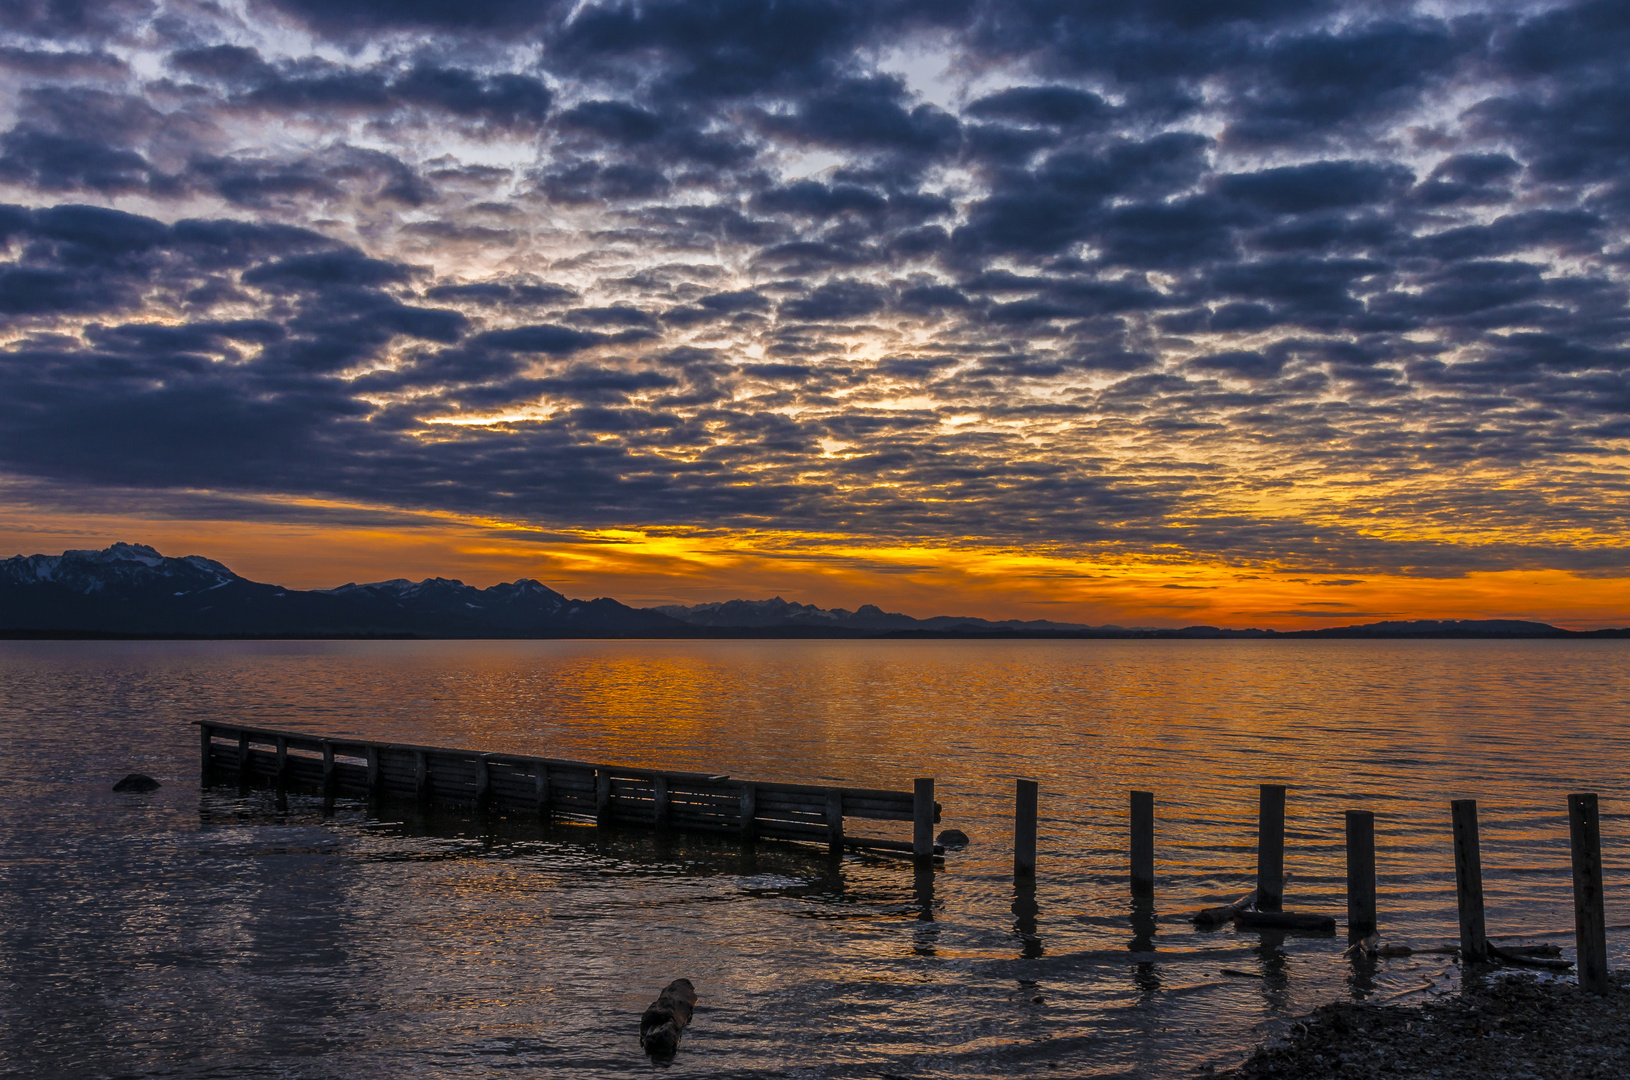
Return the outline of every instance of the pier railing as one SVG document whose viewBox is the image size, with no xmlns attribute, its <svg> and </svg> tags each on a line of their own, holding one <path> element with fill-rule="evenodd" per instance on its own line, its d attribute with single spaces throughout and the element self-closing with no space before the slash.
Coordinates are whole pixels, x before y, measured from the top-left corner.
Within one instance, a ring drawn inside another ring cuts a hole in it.
<svg viewBox="0 0 1630 1080">
<path fill-rule="evenodd" d="M 742 780 L 723 775 L 592 763 L 544 757 L 324 736 L 222 723 L 200 722 L 201 778 L 205 787 L 224 780 L 355 797 L 392 797 L 466 806 L 482 811 L 591 820 L 598 824 L 708 832 L 825 844 L 835 853 L 846 848 L 904 852 L 925 861 L 943 853 L 933 844 L 933 825 L 941 818 L 931 779 L 917 779 L 913 792 Z M 845 829 L 845 818 L 914 822 L 912 841 L 850 835 Z"/>
</svg>

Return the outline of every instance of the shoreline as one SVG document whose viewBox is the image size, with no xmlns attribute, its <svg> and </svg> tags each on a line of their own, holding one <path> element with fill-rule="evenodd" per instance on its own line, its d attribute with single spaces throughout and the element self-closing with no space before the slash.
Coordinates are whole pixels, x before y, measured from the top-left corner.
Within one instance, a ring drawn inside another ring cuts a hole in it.
<svg viewBox="0 0 1630 1080">
<path fill-rule="evenodd" d="M 1614 990 L 1602 997 L 1582 992 L 1575 982 L 1524 974 L 1488 978 L 1464 987 L 1454 996 L 1414 1005 L 1384 1005 L 1346 1001 L 1325 1005 L 1292 1024 L 1287 1033 L 1256 1048 L 1242 1064 L 1222 1071 L 1202 1066 L 1200 1074 L 1220 1080 L 1374 1080 L 1419 1077 L 1434 1080 L 1614 1080 L 1630 1075 L 1630 971 L 1613 973 Z"/>
</svg>

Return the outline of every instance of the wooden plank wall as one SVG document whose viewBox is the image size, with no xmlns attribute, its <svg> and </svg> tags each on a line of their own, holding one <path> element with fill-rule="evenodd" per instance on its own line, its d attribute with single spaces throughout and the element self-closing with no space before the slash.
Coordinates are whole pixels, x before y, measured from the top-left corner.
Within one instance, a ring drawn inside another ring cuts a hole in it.
<svg viewBox="0 0 1630 1080">
<path fill-rule="evenodd" d="M 825 844 L 835 852 L 844 848 L 907 852 L 922 860 L 943 854 L 930 838 L 926 850 L 920 835 L 909 841 L 851 835 L 844 827 L 845 818 L 900 821 L 940 820 L 940 805 L 929 796 L 921 808 L 914 792 L 737 780 L 725 775 L 657 770 L 529 756 L 336 738 L 228 724 L 199 722 L 203 785 L 223 782 L 313 790 L 326 795 L 414 799 L 506 813 L 584 819 L 607 825 L 701 831 Z"/>
</svg>

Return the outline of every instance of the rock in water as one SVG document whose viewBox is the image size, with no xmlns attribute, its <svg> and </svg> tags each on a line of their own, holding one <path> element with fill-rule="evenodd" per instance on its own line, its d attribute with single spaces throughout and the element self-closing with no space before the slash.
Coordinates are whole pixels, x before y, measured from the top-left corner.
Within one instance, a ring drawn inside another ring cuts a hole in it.
<svg viewBox="0 0 1630 1080">
<path fill-rule="evenodd" d="M 640 1023 L 640 1038 L 643 1049 L 654 1058 L 669 1059 L 676 1053 L 680 1035 L 691 1018 L 696 998 L 694 987 L 688 979 L 680 978 L 670 983 L 642 1015 Z"/>
<path fill-rule="evenodd" d="M 941 832 L 935 842 L 946 850 L 959 850 L 967 847 L 970 841 L 966 833 L 956 829 L 949 829 Z"/>
<path fill-rule="evenodd" d="M 130 773 L 114 784 L 112 790 L 116 792 L 149 792 L 159 789 L 162 785 L 152 777 L 139 773 Z"/>
</svg>

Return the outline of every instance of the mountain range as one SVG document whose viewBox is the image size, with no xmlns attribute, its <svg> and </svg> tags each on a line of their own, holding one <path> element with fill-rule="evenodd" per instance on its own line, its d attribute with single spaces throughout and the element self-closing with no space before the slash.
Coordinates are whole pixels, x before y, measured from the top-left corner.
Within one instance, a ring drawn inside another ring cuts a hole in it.
<svg viewBox="0 0 1630 1080">
<path fill-rule="evenodd" d="M 395 580 L 318 590 L 296 590 L 244 579 L 221 563 L 201 556 L 167 557 L 145 544 L 117 543 L 103 550 L 71 550 L 59 555 L 17 556 L 0 562 L 0 637 L 197 637 L 680 638 L 805 637 L 1276 638 L 1323 637 L 1398 638 L 1630 637 L 1630 630 L 1575 632 L 1536 622 L 1505 620 L 1414 620 L 1292 631 L 1195 626 L 1173 629 L 1097 626 L 1036 620 L 989 620 L 964 616 L 911 617 L 866 604 L 854 611 L 789 602 L 780 597 L 641 609 L 607 598 L 574 600 L 530 578 L 480 589 L 452 579 Z"/>
</svg>

